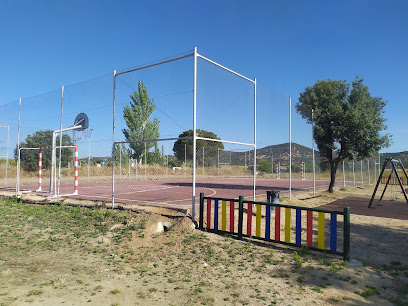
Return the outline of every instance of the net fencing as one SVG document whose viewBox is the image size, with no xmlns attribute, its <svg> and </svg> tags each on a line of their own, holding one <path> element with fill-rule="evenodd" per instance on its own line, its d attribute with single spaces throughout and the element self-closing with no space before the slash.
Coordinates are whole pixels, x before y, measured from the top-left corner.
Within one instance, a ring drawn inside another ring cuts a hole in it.
<svg viewBox="0 0 408 306">
<path fill-rule="evenodd" d="M 14 156 L 17 143 L 18 129 L 18 117 L 19 101 L 15 101 L 10 103 L 0 106 L 0 188 L 3 188 L 7 189 L 15 187 L 16 183 L 16 160 Z"/>
<path fill-rule="evenodd" d="M 115 197 L 119 202 L 179 205 L 191 205 L 195 195 L 203 192 L 208 195 L 236 198 L 241 195 L 263 201 L 267 190 L 311 191 L 315 183 L 320 187 L 328 187 L 331 169 L 312 141 L 312 126 L 306 123 L 296 111 L 294 99 L 289 107 L 289 97 L 265 84 L 246 77 L 197 53 L 188 52 L 135 68 L 121 70 L 30 98 L 22 98 L 19 122 L 19 101 L 0 106 L 0 125 L 9 128 L 0 127 L 0 183 L 13 188 L 19 178 L 18 190 L 24 191 L 37 190 L 41 175 L 43 191 L 52 189 L 71 190 L 76 178 L 79 182 L 79 198 L 110 201 Z M 360 161 L 355 156 L 354 161 L 346 161 L 339 164 L 336 181 L 345 185 L 373 184 L 378 176 L 378 162 L 373 159 Z M 53 134 L 57 145 L 78 147 L 78 158 L 71 147 L 61 148 L 61 169 L 59 169 L 59 150 L 55 151 L 55 162 L 50 148 L 42 150 L 41 170 L 39 160 L 39 148 L 51 147 Z M 79 113 L 85 113 L 89 119 L 89 127 L 84 130 L 74 127 L 75 119 Z M 18 155 L 17 144 L 19 123 L 21 154 L 20 176 L 16 162 Z M 291 122 L 293 131 L 291 139 L 289 127 Z M 315 167 L 315 182 L 313 182 L 313 163 Z M 6 145 L 7 133 L 10 145 Z M 62 137 L 58 131 L 63 128 Z"/>
</svg>

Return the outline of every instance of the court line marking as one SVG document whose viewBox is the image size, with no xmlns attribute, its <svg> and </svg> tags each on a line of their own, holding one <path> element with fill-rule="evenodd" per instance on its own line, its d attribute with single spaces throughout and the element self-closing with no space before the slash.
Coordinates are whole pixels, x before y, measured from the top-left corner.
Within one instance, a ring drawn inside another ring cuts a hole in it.
<svg viewBox="0 0 408 306">
<path fill-rule="evenodd" d="M 169 201 L 166 203 L 171 203 L 185 201 L 190 201 L 193 199 L 189 198 L 188 199 L 178 200 Z M 214 192 L 210 195 L 207 195 L 210 197 L 216 194 L 216 191 L 214 189 L 203 187 L 199 187 L 201 188 L 208 189 Z"/>
</svg>

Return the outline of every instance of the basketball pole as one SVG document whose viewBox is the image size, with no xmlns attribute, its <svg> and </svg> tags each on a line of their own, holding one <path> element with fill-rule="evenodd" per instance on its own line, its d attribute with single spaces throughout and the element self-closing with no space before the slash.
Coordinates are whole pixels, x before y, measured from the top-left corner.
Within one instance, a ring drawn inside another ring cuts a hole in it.
<svg viewBox="0 0 408 306">
<path fill-rule="evenodd" d="M 193 166 L 193 172 L 192 193 L 192 221 L 195 222 L 195 205 L 196 183 L 196 143 L 197 139 L 196 126 L 196 114 L 197 92 L 197 48 L 195 45 L 194 50 L 194 70 L 193 91 Z"/>
<path fill-rule="evenodd" d="M 63 109 L 64 91 L 64 85 L 62 85 L 61 100 L 61 110 L 60 129 L 60 144 L 59 153 L 59 161 L 58 180 L 57 198 L 57 202 L 59 202 L 60 187 L 61 175 L 61 164 L 62 146 L 62 140 L 63 136 L 62 132 L 63 124 Z M 55 149 L 54 147 L 53 150 Z"/>
<path fill-rule="evenodd" d="M 256 184 L 256 175 L 257 171 L 256 166 L 256 158 L 257 154 L 256 139 L 257 134 L 256 133 L 256 115 L 257 95 L 257 81 L 255 77 L 254 80 L 254 159 L 253 157 L 254 162 L 254 166 L 253 183 L 253 199 L 255 202 Z"/>
<path fill-rule="evenodd" d="M 18 155 L 17 168 L 17 172 L 16 189 L 16 197 L 18 196 L 20 185 L 20 157 L 21 159 L 20 152 L 20 128 L 21 110 L 21 96 L 19 99 L 19 107 L 18 122 L 18 126 L 17 145 Z"/>
<path fill-rule="evenodd" d="M 291 132 L 291 97 L 289 97 L 289 200 L 291 200 L 291 194 L 292 184 L 291 180 L 292 176 L 292 172 L 291 168 L 292 164 L 292 150 L 291 145 L 292 147 Z"/>
<path fill-rule="evenodd" d="M 314 133 L 313 129 L 314 115 L 314 111 L 312 108 L 311 112 L 312 126 L 312 150 L 313 168 L 313 195 L 315 195 L 315 187 L 316 189 L 315 180 L 315 158 L 314 141 Z M 344 174 L 344 170 L 343 168 L 343 172 Z"/>
<path fill-rule="evenodd" d="M 112 209 L 114 209 L 114 203 L 115 179 L 115 132 L 115 101 L 116 81 L 116 68 L 113 72 L 113 134 L 112 153 Z"/>
</svg>

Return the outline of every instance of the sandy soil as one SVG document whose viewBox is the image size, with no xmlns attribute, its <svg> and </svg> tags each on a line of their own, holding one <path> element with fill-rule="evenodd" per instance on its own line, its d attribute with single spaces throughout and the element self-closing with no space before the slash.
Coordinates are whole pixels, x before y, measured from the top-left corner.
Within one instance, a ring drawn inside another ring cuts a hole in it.
<svg viewBox="0 0 408 306">
<path fill-rule="evenodd" d="M 124 222 L 104 221 L 108 229 L 105 233 L 99 233 L 93 226 L 80 224 L 78 214 L 90 209 L 82 208 L 67 215 L 65 209 L 55 215 L 55 210 L 62 209 L 64 205 L 97 206 L 103 212 L 105 203 L 72 201 L 67 199 L 61 206 L 45 204 L 43 198 L 26 198 L 27 204 L 2 202 L 0 206 L 0 305 L 90 305 L 233 305 L 325 305 L 329 304 L 364 305 L 408 305 L 408 261 L 406 256 L 408 247 L 408 222 L 400 220 L 351 215 L 351 263 L 344 263 L 339 256 L 330 256 L 315 252 L 259 242 L 255 239 L 242 241 L 193 229 L 191 220 L 185 212 L 162 208 L 132 205 L 129 211 L 119 210 L 114 212 L 124 214 Z M 291 205 L 315 207 L 348 196 L 368 197 L 372 191 L 372 185 L 338 190 L 332 194 L 321 192 L 316 197 L 309 193 L 298 194 L 290 201 Z M 157 233 L 158 223 L 170 222 L 172 226 L 168 231 Z M 283 197 L 280 202 L 287 204 L 289 199 Z"/>
</svg>

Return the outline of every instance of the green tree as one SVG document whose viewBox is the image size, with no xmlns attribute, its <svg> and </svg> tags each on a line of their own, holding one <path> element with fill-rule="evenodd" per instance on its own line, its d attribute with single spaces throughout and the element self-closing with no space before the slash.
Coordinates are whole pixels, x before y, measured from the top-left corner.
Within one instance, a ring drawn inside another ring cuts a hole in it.
<svg viewBox="0 0 408 306">
<path fill-rule="evenodd" d="M 159 120 L 156 118 L 151 119 L 151 117 L 156 108 L 154 100 L 149 98 L 147 87 L 146 87 L 143 82 L 138 81 L 138 92 L 133 92 L 135 93 L 129 97 L 131 98 L 130 105 L 125 105 L 124 108 L 123 116 L 127 125 L 128 129 L 123 129 L 122 131 L 127 141 L 132 141 L 154 139 L 160 139 L 159 128 Z M 146 156 L 152 147 L 155 147 L 153 154 L 155 155 L 152 161 L 160 159 L 160 150 L 158 149 L 157 142 L 136 142 L 129 144 L 133 152 L 132 157 L 140 161 L 144 157 L 146 148 Z"/>
<path fill-rule="evenodd" d="M 257 169 L 262 172 L 270 173 L 271 171 L 271 162 L 265 159 L 259 159 L 261 160 L 257 161 Z"/>
<path fill-rule="evenodd" d="M 208 166 L 211 165 L 215 165 L 218 154 L 218 149 L 224 149 L 224 143 L 205 140 L 198 139 L 196 142 L 197 150 L 196 158 L 198 163 L 202 163 L 202 151 L 204 147 L 205 164 Z M 186 156 L 187 160 L 192 160 L 193 154 L 193 139 L 179 139 L 174 143 L 173 150 L 177 159 L 183 162 Z M 206 131 L 205 130 L 197 129 L 197 136 L 206 138 L 215 139 L 219 139 L 215 133 Z M 187 130 L 178 136 L 181 137 L 193 137 L 193 130 Z"/>
<path fill-rule="evenodd" d="M 308 123 L 313 123 L 313 136 L 321 156 L 327 159 L 330 166 L 331 178 L 328 191 L 333 192 L 338 164 L 343 160 L 355 157 L 359 160 L 371 157 L 382 148 L 389 146 L 390 138 L 389 134 L 381 135 L 382 131 L 386 130 L 385 120 L 383 116 L 386 103 L 381 97 L 373 97 L 369 92 L 368 87 L 363 84 L 363 79 L 357 78 L 350 84 L 345 81 L 336 81 L 328 80 L 318 81 L 311 87 L 307 87 L 304 92 L 300 93 L 299 101 L 296 105 L 297 110 Z M 314 112 L 314 118 L 312 122 L 312 108 Z"/>
<path fill-rule="evenodd" d="M 49 130 L 41 131 L 37 131 L 33 134 L 28 135 L 24 141 L 20 143 L 20 148 L 31 148 L 48 147 L 52 145 L 52 139 L 53 131 Z M 39 150 L 21 150 L 20 160 L 21 162 L 21 166 L 24 170 L 31 171 L 38 170 L 38 166 Z M 61 167 L 66 167 L 69 163 L 73 161 L 72 149 L 68 148 L 62 148 Z M 42 151 L 42 169 L 50 169 L 51 161 L 52 149 L 46 149 Z M 73 145 L 73 143 L 70 136 L 66 134 L 63 134 L 62 141 L 62 146 Z M 56 149 L 57 163 L 59 159 L 59 149 Z M 15 159 L 18 160 L 17 151 L 17 145 L 14 154 L 15 152 Z M 58 146 L 60 142 L 59 137 L 57 135 L 56 144 Z"/>
<path fill-rule="evenodd" d="M 127 148 L 125 144 L 121 143 L 123 144 L 116 144 L 115 147 L 115 165 L 117 161 L 117 163 L 121 163 L 123 165 L 127 165 L 131 155 L 130 149 Z"/>
</svg>

